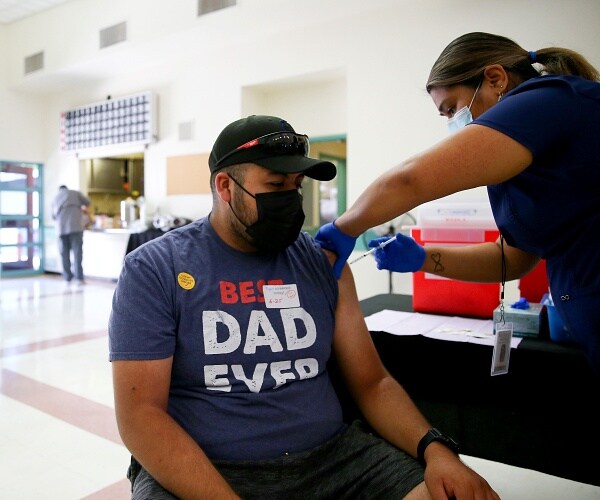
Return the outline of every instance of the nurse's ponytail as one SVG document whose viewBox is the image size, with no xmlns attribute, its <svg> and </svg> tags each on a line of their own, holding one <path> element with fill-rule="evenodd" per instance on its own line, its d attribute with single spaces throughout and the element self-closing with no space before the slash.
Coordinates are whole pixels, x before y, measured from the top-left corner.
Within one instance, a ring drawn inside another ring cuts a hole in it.
<svg viewBox="0 0 600 500">
<path fill-rule="evenodd" d="M 550 47 L 542 49 L 536 51 L 536 62 L 541 65 L 543 74 L 573 75 L 594 81 L 600 81 L 600 72 L 593 66 L 580 54 L 572 50 L 558 47 Z"/>
<path fill-rule="evenodd" d="M 580 54 L 569 49 L 554 47 L 540 49 L 536 51 L 527 51 L 508 38 L 498 35 L 480 32 L 473 32 L 461 36 L 451 42 L 442 52 L 432 67 L 426 86 L 428 92 L 435 87 L 442 87 L 460 84 L 476 87 L 486 67 L 495 64 L 503 66 L 506 71 L 514 75 L 520 82 L 543 74 L 572 75 L 595 81 L 600 81 L 600 73 Z"/>
</svg>

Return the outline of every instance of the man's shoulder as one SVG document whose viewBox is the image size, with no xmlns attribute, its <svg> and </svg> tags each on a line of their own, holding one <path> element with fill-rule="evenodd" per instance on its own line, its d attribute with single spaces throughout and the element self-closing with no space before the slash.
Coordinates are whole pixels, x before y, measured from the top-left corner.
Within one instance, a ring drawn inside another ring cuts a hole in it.
<svg viewBox="0 0 600 500">
<path fill-rule="evenodd" d="M 301 231 L 297 240 L 298 244 L 306 246 L 314 250 L 320 250 L 320 246 L 308 232 L 302 231 Z"/>
<path fill-rule="evenodd" d="M 294 258 L 295 262 L 301 262 L 324 271 L 332 269 L 328 256 L 318 242 L 307 232 L 301 232 L 294 245 L 290 247 L 292 252 L 295 253 Z"/>
<path fill-rule="evenodd" d="M 322 252 L 319 245 L 308 232 L 301 232 L 295 242 L 288 248 L 292 251 L 299 252 L 300 256 L 305 255 L 305 256 L 322 254 Z"/>
</svg>

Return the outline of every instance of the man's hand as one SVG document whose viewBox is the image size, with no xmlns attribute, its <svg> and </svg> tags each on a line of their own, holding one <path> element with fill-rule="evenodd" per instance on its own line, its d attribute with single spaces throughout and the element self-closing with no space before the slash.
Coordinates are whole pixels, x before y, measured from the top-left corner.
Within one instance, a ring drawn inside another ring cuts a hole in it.
<svg viewBox="0 0 600 500">
<path fill-rule="evenodd" d="M 425 472 L 425 483 L 433 499 L 443 499 L 454 498 L 458 500 L 465 499 L 492 500 L 500 500 L 499 496 L 492 488 L 485 479 L 467 466 L 452 452 L 436 442 L 427 447 L 433 447 L 427 459 L 427 466 Z M 434 449 L 437 445 L 434 455 Z"/>
<path fill-rule="evenodd" d="M 384 269 L 395 272 L 415 272 L 420 270 L 425 260 L 426 255 L 424 247 L 420 245 L 412 238 L 399 233 L 396 236 L 396 240 L 382 248 L 376 250 L 374 254 L 378 269 Z M 388 237 L 383 237 L 369 241 L 368 246 L 373 249 L 390 238 Z"/>
<path fill-rule="evenodd" d="M 344 233 L 336 227 L 335 222 L 326 224 L 320 228 L 314 238 L 323 248 L 334 252 L 337 256 L 333 269 L 336 278 L 339 279 L 343 268 L 355 245 L 356 238 L 348 235 Z"/>
</svg>

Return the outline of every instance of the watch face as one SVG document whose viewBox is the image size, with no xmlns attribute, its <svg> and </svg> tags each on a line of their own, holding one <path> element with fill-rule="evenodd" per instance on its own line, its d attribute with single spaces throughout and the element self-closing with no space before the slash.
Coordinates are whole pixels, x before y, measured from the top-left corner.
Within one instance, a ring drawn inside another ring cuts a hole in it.
<svg viewBox="0 0 600 500">
<path fill-rule="evenodd" d="M 438 429 L 434 428 L 432 428 L 429 432 L 431 433 L 431 437 L 435 439 L 436 438 L 443 438 L 444 436 Z"/>
<path fill-rule="evenodd" d="M 438 432 L 438 436 L 433 439 L 443 444 L 457 454 L 459 450 L 458 443 L 448 436 L 442 434 Z"/>
</svg>

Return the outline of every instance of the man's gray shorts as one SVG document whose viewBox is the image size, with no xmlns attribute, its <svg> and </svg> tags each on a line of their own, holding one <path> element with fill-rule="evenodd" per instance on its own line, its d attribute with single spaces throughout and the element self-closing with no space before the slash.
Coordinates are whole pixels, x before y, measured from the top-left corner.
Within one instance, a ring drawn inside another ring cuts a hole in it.
<svg viewBox="0 0 600 500">
<path fill-rule="evenodd" d="M 318 448 L 305 452 L 286 455 L 276 459 L 256 461 L 213 461 L 215 466 L 243 499 L 280 499 L 284 500 L 303 499 L 401 499 L 424 479 L 424 469 L 415 459 L 381 439 L 368 432 L 360 422 L 355 422 L 343 432 Z M 133 458 L 128 475 L 132 482 L 132 498 L 136 500 L 146 499 L 159 500 L 176 498 L 161 487 Z"/>
</svg>

